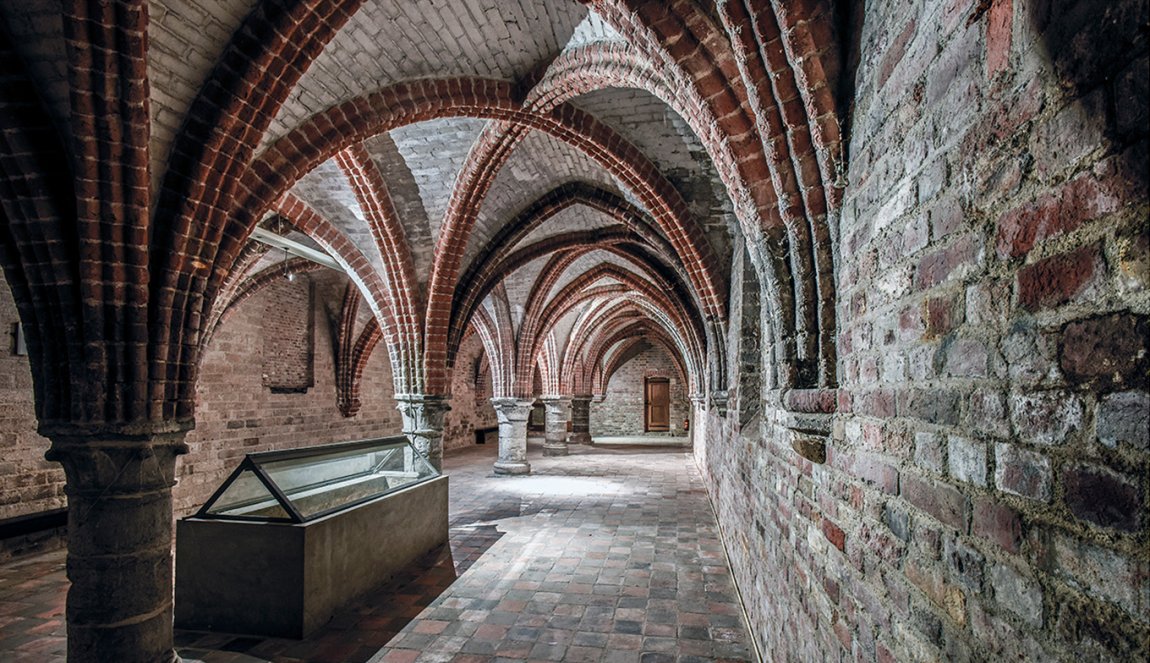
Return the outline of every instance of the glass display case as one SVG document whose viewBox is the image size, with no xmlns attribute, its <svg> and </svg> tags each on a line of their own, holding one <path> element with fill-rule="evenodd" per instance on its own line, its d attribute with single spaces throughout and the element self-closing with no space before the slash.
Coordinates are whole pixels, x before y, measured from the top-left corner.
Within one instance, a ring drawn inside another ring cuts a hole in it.
<svg viewBox="0 0 1150 663">
<path fill-rule="evenodd" d="M 181 628 L 288 638 L 302 638 L 322 627 L 340 607 L 448 541 L 448 477 L 437 472 L 404 436 L 247 455 L 195 515 L 176 521 L 175 624 Z"/>
<path fill-rule="evenodd" d="M 197 518 L 301 523 L 328 515 L 414 484 L 434 478 L 439 474 L 404 436 L 319 446 L 303 449 L 249 454 L 196 514 Z"/>
</svg>

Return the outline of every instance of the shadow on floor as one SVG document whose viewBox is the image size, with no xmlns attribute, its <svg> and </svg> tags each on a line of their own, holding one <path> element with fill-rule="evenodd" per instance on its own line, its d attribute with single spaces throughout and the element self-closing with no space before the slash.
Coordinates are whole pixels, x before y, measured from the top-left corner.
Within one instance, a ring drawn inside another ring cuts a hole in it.
<svg viewBox="0 0 1150 663">
<path fill-rule="evenodd" d="M 470 519 L 470 522 L 452 523 L 448 544 L 430 553 L 400 572 L 386 583 L 356 599 L 338 612 L 327 625 L 306 639 L 269 638 L 176 629 L 175 647 L 186 662 L 201 661 L 205 663 L 240 663 L 262 661 L 281 663 L 366 663 L 418 615 L 439 597 L 494 544 L 504 535 L 493 525 L 474 524 L 480 519 Z"/>
</svg>

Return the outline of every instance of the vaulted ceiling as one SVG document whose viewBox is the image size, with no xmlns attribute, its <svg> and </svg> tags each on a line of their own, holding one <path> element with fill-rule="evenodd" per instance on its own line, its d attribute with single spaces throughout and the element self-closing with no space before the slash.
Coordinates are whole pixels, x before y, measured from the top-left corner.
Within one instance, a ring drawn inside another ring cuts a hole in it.
<svg viewBox="0 0 1150 663">
<path fill-rule="evenodd" d="M 358 289 L 392 358 L 397 393 L 444 393 L 458 344 L 469 333 L 480 332 L 507 394 L 527 395 L 535 367 L 551 367 L 550 388 L 583 391 L 637 336 L 673 348 L 695 390 L 720 377 L 732 248 L 744 237 L 771 299 L 779 339 L 790 338 L 779 355 L 791 363 L 834 367 L 824 347 L 833 336 L 833 297 L 828 298 L 827 181 L 833 170 L 838 134 L 826 90 L 836 58 L 812 38 L 829 38 L 826 2 L 813 0 L 777 16 L 760 3 L 659 3 L 619 0 L 584 3 L 571 0 L 345 0 L 153 0 L 147 3 L 146 60 L 147 119 L 133 118 L 126 126 L 142 127 L 151 184 L 151 278 L 184 319 L 209 321 L 172 337 L 171 361 L 194 373 L 195 354 L 179 348 L 202 344 L 236 297 L 285 265 L 251 237 L 256 226 L 327 254 Z M 0 6 L 15 51 L 24 59 L 49 119 L 73 152 L 84 152 L 77 125 L 75 50 L 64 37 L 72 18 L 58 0 L 31 0 Z M 779 37 L 783 23 L 799 26 Z"/>
</svg>

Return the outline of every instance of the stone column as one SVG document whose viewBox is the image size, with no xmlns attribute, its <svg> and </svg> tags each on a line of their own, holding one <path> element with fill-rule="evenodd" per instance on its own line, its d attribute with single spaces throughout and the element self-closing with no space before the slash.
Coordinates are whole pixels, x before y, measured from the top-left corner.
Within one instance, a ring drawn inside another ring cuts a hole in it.
<svg viewBox="0 0 1150 663">
<path fill-rule="evenodd" d="M 132 432 L 71 428 L 41 427 L 41 432 L 53 441 L 46 458 L 64 465 L 68 503 L 68 536 L 67 575 L 71 583 L 67 596 L 67 660 L 71 663 L 165 663 L 178 660 L 173 647 L 173 511 L 171 489 L 175 482 L 176 457 L 187 452 L 184 427 L 175 425 L 165 432 Z"/>
<path fill-rule="evenodd" d="M 568 455 L 567 436 L 567 430 L 568 412 L 573 399 L 562 397 L 547 397 L 542 399 L 546 410 L 545 429 L 545 443 L 543 449 L 544 456 L 559 456 Z"/>
<path fill-rule="evenodd" d="M 591 395 L 575 395 L 571 401 L 571 411 L 572 431 L 570 443 L 592 445 L 592 440 L 589 430 L 589 423 Z"/>
<path fill-rule="evenodd" d="M 444 417 L 450 407 L 443 396 L 416 394 L 403 394 L 394 396 L 403 420 L 403 433 L 408 436 L 416 450 L 424 456 L 436 470 L 442 472 Z"/>
<path fill-rule="evenodd" d="M 706 403 L 706 395 L 701 393 L 697 393 L 689 395 L 689 399 L 692 405 L 690 418 L 691 426 L 690 437 L 693 446 L 699 449 L 705 449 L 706 437 L 707 412 Z"/>
<path fill-rule="evenodd" d="M 532 401 L 515 398 L 492 398 L 491 401 L 496 411 L 499 427 L 499 457 L 493 468 L 496 475 L 514 475 L 527 474 L 531 471 L 526 459 L 527 425 L 532 406 Z"/>
</svg>

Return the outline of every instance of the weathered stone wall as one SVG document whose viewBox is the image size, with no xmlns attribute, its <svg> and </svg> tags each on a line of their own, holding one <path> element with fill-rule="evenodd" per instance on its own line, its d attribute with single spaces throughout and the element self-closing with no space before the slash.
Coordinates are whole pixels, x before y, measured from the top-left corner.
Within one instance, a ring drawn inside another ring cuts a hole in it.
<svg viewBox="0 0 1150 663">
<path fill-rule="evenodd" d="M 494 408 L 491 403 L 492 391 L 490 371 L 486 369 L 486 361 L 482 364 L 484 368 L 477 374 L 477 363 L 484 358 L 484 348 L 478 335 L 473 334 L 461 344 L 453 372 L 450 404 L 452 409 L 445 415 L 444 450 L 460 448 L 475 444 L 475 430 L 498 426 Z"/>
<path fill-rule="evenodd" d="M 590 432 L 592 436 L 627 436 L 644 435 L 644 380 L 648 377 L 665 377 L 670 379 L 670 414 L 671 434 L 683 436 L 683 421 L 688 416 L 690 405 L 686 388 L 671 359 L 661 347 L 652 345 L 623 364 L 610 379 L 603 400 L 593 400 L 590 407 Z"/>
<path fill-rule="evenodd" d="M 1150 647 L 1150 542 L 1146 504 L 1150 465 L 1147 382 L 1149 294 L 1147 220 L 1147 2 L 921 1 L 867 4 L 861 25 L 849 148 L 849 171 L 837 258 L 840 402 L 825 465 L 812 465 L 792 451 L 780 394 L 767 392 L 762 436 L 710 415 L 698 457 L 711 483 L 734 569 L 767 660 L 1142 660 Z"/>
</svg>

